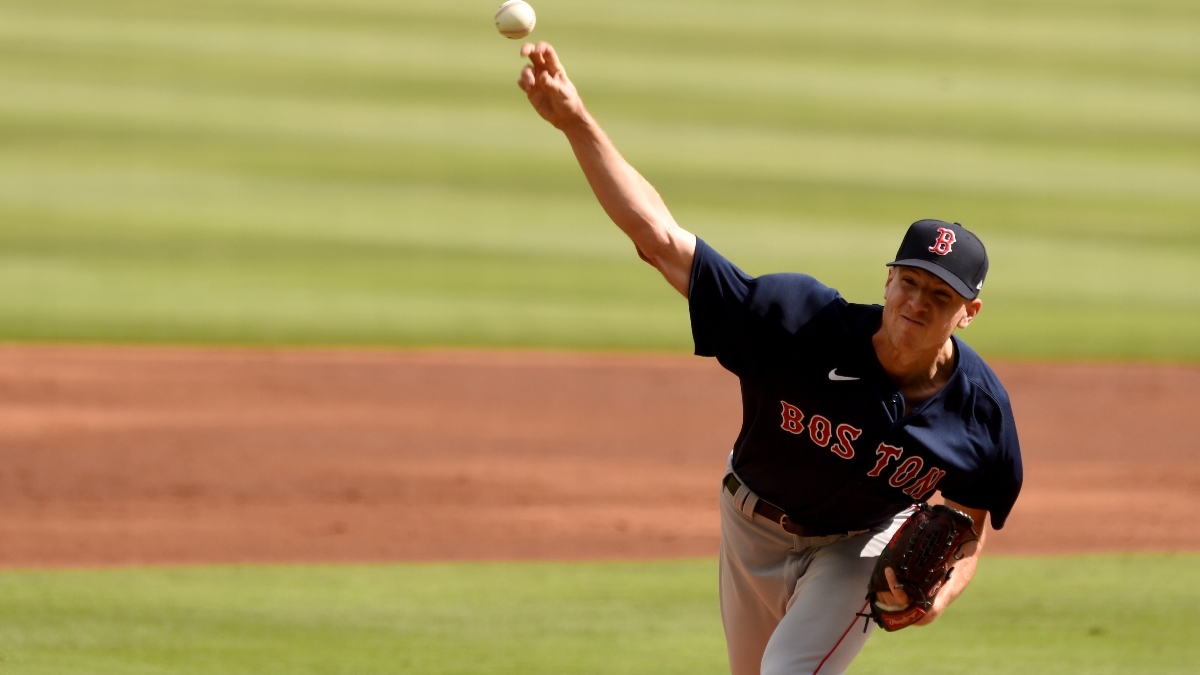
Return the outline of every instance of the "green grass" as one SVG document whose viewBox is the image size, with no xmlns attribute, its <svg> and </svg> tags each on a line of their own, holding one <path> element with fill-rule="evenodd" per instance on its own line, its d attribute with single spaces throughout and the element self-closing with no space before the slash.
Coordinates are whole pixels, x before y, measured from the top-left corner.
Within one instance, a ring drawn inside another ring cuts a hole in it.
<svg viewBox="0 0 1200 675">
<path fill-rule="evenodd" d="M 0 573 L 0 672 L 16 674 L 107 673 L 356 673 L 525 673 L 727 673 L 717 604 L 714 560 L 634 563 L 486 563 L 366 566 L 224 567 L 74 571 L 11 571 Z M 932 627 L 874 636 L 852 670 L 856 674 L 907 672 L 1158 674 L 1192 672 L 1200 654 L 1187 613 L 1200 599 L 1200 591 L 1186 581 L 1200 572 L 1200 554 L 986 559 L 969 591 Z"/>
<path fill-rule="evenodd" d="M 516 88 L 517 44 L 497 36 L 491 23 L 495 0 L 2 0 L 0 9 L 0 340 L 305 344 L 457 345 L 688 350 L 686 307 L 603 217 L 559 135 L 535 117 Z M 981 233 L 993 256 L 985 312 L 966 337 L 989 357 L 1200 360 L 1200 123 L 1200 5 L 1188 0 L 747 0 L 734 10 L 712 0 L 538 1 L 538 37 L 554 41 L 590 106 L 629 158 L 659 187 L 680 221 L 751 272 L 809 270 L 856 301 L 877 301 L 884 268 L 906 224 L 922 216 L 959 220 Z"/>
</svg>

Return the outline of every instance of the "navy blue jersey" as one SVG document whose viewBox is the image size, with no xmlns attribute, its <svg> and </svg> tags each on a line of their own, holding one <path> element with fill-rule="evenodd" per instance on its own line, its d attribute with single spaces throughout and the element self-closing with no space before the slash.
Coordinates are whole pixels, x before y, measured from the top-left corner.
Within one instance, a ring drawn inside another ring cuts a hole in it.
<svg viewBox="0 0 1200 675">
<path fill-rule="evenodd" d="M 943 389 L 906 415 L 904 398 L 879 363 L 870 339 L 880 326 L 883 307 L 847 303 L 836 291 L 803 274 L 774 274 L 753 278 L 698 239 L 689 292 L 691 322 L 697 355 L 712 356 L 741 379 L 743 425 L 734 446 L 733 467 L 742 480 L 764 499 L 782 508 L 797 523 L 833 529 L 861 530 L 884 522 L 913 502 L 926 499 L 936 491 L 965 506 L 990 511 L 994 527 L 1001 529 L 1020 491 L 1022 471 L 1018 439 L 1007 393 L 993 372 L 973 350 L 954 336 L 955 369 Z"/>
</svg>

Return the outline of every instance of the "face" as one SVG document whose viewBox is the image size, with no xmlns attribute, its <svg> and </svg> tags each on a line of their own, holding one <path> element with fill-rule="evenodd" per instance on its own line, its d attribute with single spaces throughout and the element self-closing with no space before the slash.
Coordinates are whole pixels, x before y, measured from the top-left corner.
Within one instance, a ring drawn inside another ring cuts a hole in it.
<svg viewBox="0 0 1200 675">
<path fill-rule="evenodd" d="M 889 268 L 884 297 L 883 328 L 889 341 L 898 349 L 904 351 L 927 351 L 941 348 L 956 328 L 967 328 L 981 309 L 982 301 L 978 299 L 968 300 L 935 275 L 915 267 L 898 266 Z"/>
</svg>

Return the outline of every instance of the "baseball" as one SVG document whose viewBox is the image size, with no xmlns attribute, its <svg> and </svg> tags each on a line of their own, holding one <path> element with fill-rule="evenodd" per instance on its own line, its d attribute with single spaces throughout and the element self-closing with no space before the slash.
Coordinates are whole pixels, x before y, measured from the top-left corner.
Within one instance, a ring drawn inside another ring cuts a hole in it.
<svg viewBox="0 0 1200 675">
<path fill-rule="evenodd" d="M 534 28 L 536 21 L 536 16 L 532 7 L 522 0 L 508 0 L 501 5 L 495 15 L 496 27 L 501 34 L 511 39 L 520 39 L 530 34 Z"/>
</svg>

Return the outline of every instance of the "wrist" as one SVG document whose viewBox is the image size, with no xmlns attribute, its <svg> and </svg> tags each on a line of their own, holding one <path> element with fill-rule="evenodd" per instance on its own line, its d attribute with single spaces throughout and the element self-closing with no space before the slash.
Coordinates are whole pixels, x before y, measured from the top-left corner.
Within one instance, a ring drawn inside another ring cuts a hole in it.
<svg viewBox="0 0 1200 675">
<path fill-rule="evenodd" d="M 569 137 L 594 135 L 597 127 L 595 120 L 591 116 L 581 104 L 579 114 L 570 116 L 554 126 Z"/>
</svg>

